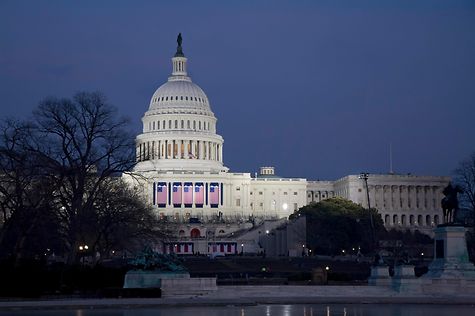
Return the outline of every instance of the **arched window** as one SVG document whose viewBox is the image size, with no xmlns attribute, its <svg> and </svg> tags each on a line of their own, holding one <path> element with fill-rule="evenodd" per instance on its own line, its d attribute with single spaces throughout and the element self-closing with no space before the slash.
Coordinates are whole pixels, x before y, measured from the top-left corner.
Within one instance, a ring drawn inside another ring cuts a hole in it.
<svg viewBox="0 0 475 316">
<path fill-rule="evenodd" d="M 152 124 L 152 129 L 155 130 L 155 121 L 153 121 Z"/>
<path fill-rule="evenodd" d="M 199 121 L 199 130 L 201 130 L 201 121 Z"/>
<path fill-rule="evenodd" d="M 201 235 L 200 230 L 196 228 L 193 228 L 190 233 L 190 237 L 193 238 L 199 238 Z"/>
<path fill-rule="evenodd" d="M 193 121 L 193 130 L 196 130 L 196 121 Z"/>
<path fill-rule="evenodd" d="M 439 217 L 440 216 L 436 215 L 434 217 L 434 224 L 437 225 L 439 224 Z"/>
<path fill-rule="evenodd" d="M 180 230 L 179 232 L 179 236 L 181 237 L 185 235 L 185 231 L 184 230 Z"/>
<path fill-rule="evenodd" d="M 393 224 L 396 225 L 400 224 L 398 221 L 398 215 L 393 215 Z"/>
<path fill-rule="evenodd" d="M 417 221 L 417 225 L 422 226 L 423 224 L 423 219 L 422 215 L 418 215 Z"/>
<path fill-rule="evenodd" d="M 159 131 L 160 127 L 160 121 L 157 121 L 157 128 Z"/>
<path fill-rule="evenodd" d="M 406 224 L 406 215 L 402 215 L 401 218 L 401 222 L 402 226 L 405 226 Z"/>
<path fill-rule="evenodd" d="M 415 219 L 414 215 L 410 215 L 409 219 L 410 223 L 411 226 L 415 224 Z"/>
<path fill-rule="evenodd" d="M 191 121 L 187 120 L 187 128 L 190 129 L 190 122 Z"/>
<path fill-rule="evenodd" d="M 173 128 L 172 127 L 172 122 L 173 121 L 169 120 L 169 129 Z"/>
<path fill-rule="evenodd" d="M 385 215 L 385 217 L 384 221 L 385 225 L 389 225 L 390 223 L 390 216 L 389 215 Z"/>
<path fill-rule="evenodd" d="M 185 97 L 186 101 L 188 101 L 188 96 Z"/>
<path fill-rule="evenodd" d="M 179 128 L 178 127 L 178 120 L 175 120 L 175 124 L 173 125 L 175 125 L 175 129 Z"/>
<path fill-rule="evenodd" d="M 184 129 L 184 122 L 185 121 L 181 120 L 181 129 Z"/>
<path fill-rule="evenodd" d="M 426 226 L 431 226 L 431 220 L 430 215 L 426 215 L 426 224 L 425 222 Z"/>
</svg>

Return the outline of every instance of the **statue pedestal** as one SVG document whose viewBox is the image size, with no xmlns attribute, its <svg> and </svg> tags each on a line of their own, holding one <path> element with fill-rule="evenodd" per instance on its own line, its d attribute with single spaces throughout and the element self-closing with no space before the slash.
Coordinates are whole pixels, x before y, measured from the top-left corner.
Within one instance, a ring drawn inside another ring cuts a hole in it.
<svg viewBox="0 0 475 316">
<path fill-rule="evenodd" d="M 428 277 L 437 278 L 444 278 L 448 279 L 455 278 L 475 278 L 475 267 L 469 260 L 466 243 L 465 234 L 465 228 L 461 226 L 439 226 L 434 231 L 435 248 L 434 259 L 429 268 Z"/>
<path fill-rule="evenodd" d="M 392 283 L 391 285 L 393 289 L 399 292 L 421 292 L 420 282 L 415 276 L 414 265 L 399 265 L 395 267 L 394 276 L 392 279 Z"/>
<path fill-rule="evenodd" d="M 375 286 L 389 286 L 391 283 L 391 279 L 389 273 L 389 267 L 385 265 L 377 265 L 375 266 L 371 266 L 371 274 L 369 278 L 368 279 L 368 285 Z"/>
<path fill-rule="evenodd" d="M 434 239 L 435 245 L 434 261 L 429 265 L 429 272 L 420 278 L 423 292 L 432 293 L 461 294 L 475 294 L 475 266 L 469 261 L 465 236 L 465 228 L 462 226 L 448 225 L 438 226 L 434 231 L 435 235 Z"/>
<path fill-rule="evenodd" d="M 162 297 L 173 296 L 171 297 L 182 296 L 190 296 L 202 294 L 217 290 L 216 281 L 216 277 L 202 278 L 191 278 L 188 272 L 173 272 L 151 271 L 132 270 L 126 273 L 123 288 L 135 289 L 150 288 L 161 288 Z"/>
</svg>

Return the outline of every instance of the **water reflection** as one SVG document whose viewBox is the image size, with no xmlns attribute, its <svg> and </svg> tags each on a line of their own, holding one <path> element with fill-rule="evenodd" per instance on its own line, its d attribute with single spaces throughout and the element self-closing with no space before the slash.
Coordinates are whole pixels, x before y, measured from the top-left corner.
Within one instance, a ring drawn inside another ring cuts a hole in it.
<svg viewBox="0 0 475 316">
<path fill-rule="evenodd" d="M 64 310 L 0 311 L 0 316 L 117 316 L 163 316 L 167 315 L 182 316 L 215 316 L 219 315 L 234 316 L 322 316 L 426 316 L 442 316 L 454 314 L 456 312 L 458 316 L 471 316 L 475 315 L 475 307 L 466 305 L 459 306 L 455 305 L 430 305 L 390 304 L 372 305 L 368 304 L 360 305 L 356 304 L 352 305 L 334 304 L 336 305 L 269 305 L 247 306 L 228 306 L 188 307 L 161 307 L 149 308 L 95 309 Z"/>
</svg>

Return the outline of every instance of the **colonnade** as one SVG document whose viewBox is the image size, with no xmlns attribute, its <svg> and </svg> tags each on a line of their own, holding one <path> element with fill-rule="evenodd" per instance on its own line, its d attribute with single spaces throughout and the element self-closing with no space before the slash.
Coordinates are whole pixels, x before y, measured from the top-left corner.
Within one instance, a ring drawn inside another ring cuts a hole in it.
<svg viewBox="0 0 475 316">
<path fill-rule="evenodd" d="M 136 156 L 137 161 L 141 161 L 159 159 L 198 159 L 219 161 L 222 162 L 222 144 L 217 142 L 196 140 L 172 139 L 164 139 L 166 140 L 150 141 L 141 143 L 136 147 L 137 158 Z"/>
<path fill-rule="evenodd" d="M 370 205 L 380 210 L 386 209 L 395 210 L 435 210 L 440 209 L 440 201 L 442 198 L 442 187 L 426 185 L 419 185 L 415 186 L 411 185 L 369 185 Z"/>
</svg>

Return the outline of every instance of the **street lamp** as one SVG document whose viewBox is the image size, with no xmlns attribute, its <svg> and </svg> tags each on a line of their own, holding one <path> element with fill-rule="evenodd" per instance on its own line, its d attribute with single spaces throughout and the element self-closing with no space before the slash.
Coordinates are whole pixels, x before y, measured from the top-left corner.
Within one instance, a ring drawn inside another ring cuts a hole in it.
<svg viewBox="0 0 475 316">
<path fill-rule="evenodd" d="M 368 210 L 369 212 L 370 218 L 371 236 L 372 244 L 374 247 L 375 243 L 374 228 L 373 217 L 371 211 L 370 200 L 368 184 L 369 173 L 363 172 L 361 174 L 360 172 L 359 179 L 360 179 L 364 180 L 365 184 L 367 199 Z"/>
<path fill-rule="evenodd" d="M 241 253 L 243 256 L 244 251 L 243 253 L 244 248 L 244 244 L 242 242 L 241 247 Z"/>
<path fill-rule="evenodd" d="M 89 248 L 88 245 L 84 244 L 85 245 L 79 245 L 79 247 L 78 247 L 81 254 L 82 263 L 84 266 L 85 260 L 85 253 L 88 249 Z"/>
</svg>

